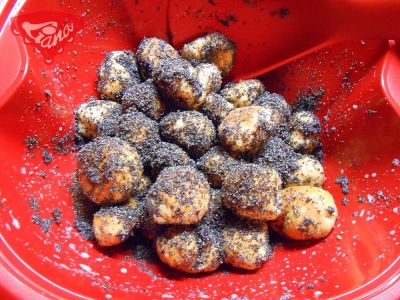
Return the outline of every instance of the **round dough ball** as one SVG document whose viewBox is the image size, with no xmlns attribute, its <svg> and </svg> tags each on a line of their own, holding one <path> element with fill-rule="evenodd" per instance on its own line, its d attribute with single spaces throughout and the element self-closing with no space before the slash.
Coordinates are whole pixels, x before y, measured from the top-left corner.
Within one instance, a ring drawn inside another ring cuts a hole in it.
<svg viewBox="0 0 400 300">
<path fill-rule="evenodd" d="M 98 204 L 113 203 L 119 203 L 124 201 L 131 195 L 136 192 L 139 186 L 143 171 L 141 160 L 136 150 L 127 143 L 118 138 L 106 137 L 101 137 L 85 145 L 78 154 L 77 171 L 77 179 L 84 194 L 90 199 Z"/>
<path fill-rule="evenodd" d="M 321 127 L 319 120 L 312 112 L 306 111 L 299 111 L 292 115 L 290 119 L 290 127 L 291 129 L 289 135 L 289 145 L 293 147 L 295 150 L 300 151 L 306 153 L 311 153 L 319 144 L 320 137 Z"/>
<path fill-rule="evenodd" d="M 213 123 L 205 116 L 199 112 L 195 111 L 183 111 L 181 112 L 174 112 L 167 115 L 160 121 L 161 134 L 163 138 L 178 145 L 189 152 L 192 155 L 196 157 L 200 156 L 210 149 L 213 144 L 216 137 L 216 132 Z"/>
<path fill-rule="evenodd" d="M 134 107 L 141 112 L 143 112 L 146 116 L 155 120 L 159 120 L 165 114 L 166 107 L 158 92 L 153 80 L 147 80 L 146 82 L 140 83 L 127 88 L 122 98 L 122 106 L 124 110 Z"/>
<path fill-rule="evenodd" d="M 155 241 L 156 237 L 160 235 L 163 230 L 163 226 L 155 223 L 153 221 L 149 216 L 147 212 L 144 220 L 141 224 L 139 230 L 141 232 L 142 236 L 151 241 Z"/>
<path fill-rule="evenodd" d="M 272 251 L 269 245 L 268 227 L 267 223 L 256 222 L 252 222 L 241 220 L 231 220 L 223 229 L 224 249 L 225 255 L 224 262 L 238 268 L 249 270 L 255 270 L 261 267 L 264 262 L 272 256 Z"/>
<path fill-rule="evenodd" d="M 150 161 L 151 151 L 152 147 L 153 147 L 161 141 L 159 134 L 159 130 L 157 122 L 156 122 L 146 116 L 142 113 L 137 111 L 135 112 L 129 112 L 122 115 L 118 122 L 117 131 L 117 136 L 122 139 L 128 142 L 132 146 L 136 148 L 141 156 L 143 162 L 146 166 Z"/>
<path fill-rule="evenodd" d="M 302 240 L 319 239 L 327 236 L 331 231 L 335 223 L 337 216 L 337 209 L 333 198 L 331 194 L 319 187 L 303 186 L 294 186 L 283 189 L 281 192 L 283 206 L 282 211 L 282 216 L 276 220 L 271 222 L 270 224 L 274 230 L 291 239 L 298 240 Z"/>
<path fill-rule="evenodd" d="M 205 64 L 199 64 L 195 69 L 196 74 L 199 81 L 202 85 L 204 89 L 204 93 L 207 94 L 214 92 L 217 93 L 221 88 L 222 81 L 222 77 L 221 72 L 216 65 L 204 63 Z"/>
<path fill-rule="evenodd" d="M 315 186 L 319 187 L 322 186 L 325 181 L 324 171 L 323 167 L 319 161 L 310 156 L 302 155 L 296 162 L 297 168 L 290 174 L 286 180 L 286 187 L 291 186 L 300 186 L 304 185 L 311 186 Z"/>
<path fill-rule="evenodd" d="M 233 155 L 248 154 L 253 155 L 257 154 L 268 140 L 275 130 L 276 126 L 273 122 L 271 110 L 258 106 L 250 106 L 248 107 L 238 108 L 230 112 L 222 121 L 218 128 L 218 134 L 221 144 L 227 148 Z"/>
<path fill-rule="evenodd" d="M 118 101 L 127 87 L 140 82 L 140 79 L 134 55 L 131 51 L 113 51 L 106 54 L 106 57 L 98 71 L 98 76 L 97 89 L 103 99 L 110 99 L 116 101 Z"/>
<path fill-rule="evenodd" d="M 195 167 L 195 162 L 189 157 L 187 153 L 178 146 L 174 144 L 162 142 L 155 146 L 152 152 L 151 157 L 150 166 L 153 177 L 157 177 L 158 175 L 164 168 L 178 166 L 190 166 Z"/>
<path fill-rule="evenodd" d="M 115 135 L 116 127 L 119 118 L 122 113 L 121 105 L 113 101 L 99 100 L 92 99 L 90 102 L 81 104 L 74 112 L 75 122 L 78 134 L 87 139 L 92 139 L 101 136 L 111 136 Z"/>
<path fill-rule="evenodd" d="M 230 167 L 223 181 L 222 186 L 223 201 L 225 206 L 231 209 L 235 214 L 249 219 L 260 220 L 272 220 L 278 218 L 281 212 L 281 198 L 279 193 L 281 188 L 281 179 L 277 172 L 270 168 L 248 163 L 239 163 Z"/>
<path fill-rule="evenodd" d="M 220 93 L 226 100 L 233 104 L 237 107 L 243 107 L 252 105 L 254 101 L 265 89 L 265 88 L 262 82 L 256 79 L 251 79 L 247 80 L 242 80 L 237 82 L 233 82 L 226 84 Z"/>
<path fill-rule="evenodd" d="M 173 268 L 185 272 L 190 273 L 211 272 L 217 269 L 222 262 L 222 252 L 220 248 L 215 245 L 212 241 L 202 239 L 191 227 L 185 226 L 175 226 L 169 228 L 165 233 L 157 237 L 155 245 L 157 253 L 161 261 Z"/>
<path fill-rule="evenodd" d="M 202 63 L 211 63 L 216 65 L 221 71 L 224 76 L 228 74 L 233 67 L 236 54 L 236 48 L 235 43 L 222 34 L 218 32 L 214 32 L 201 37 L 187 44 L 185 44 L 181 51 L 181 56 L 195 65 Z"/>
<path fill-rule="evenodd" d="M 225 118 L 228 114 L 228 113 L 236 108 L 233 104 L 225 100 L 221 95 L 215 93 L 211 93 L 206 96 L 205 101 L 199 110 L 204 114 L 217 126 L 219 125 L 223 118 Z"/>
<path fill-rule="evenodd" d="M 298 168 L 297 161 L 303 156 L 300 154 L 295 152 L 293 148 L 286 144 L 281 138 L 277 137 L 272 137 L 264 146 L 262 151 L 259 154 L 255 162 L 264 166 L 268 166 L 276 170 L 279 174 L 284 182 L 286 182 L 286 179 Z"/>
<path fill-rule="evenodd" d="M 130 198 L 125 206 L 104 207 L 94 214 L 93 219 L 93 232 L 97 242 L 100 246 L 104 246 L 108 247 L 117 245 L 127 240 L 134 230 L 143 220 L 145 211 L 142 205 L 134 198 Z"/>
<path fill-rule="evenodd" d="M 141 77 L 145 80 L 149 79 L 154 77 L 155 70 L 158 68 L 160 60 L 168 58 L 178 58 L 179 54 L 173 47 L 163 40 L 158 38 L 152 37 L 154 38 L 144 38 L 140 43 L 137 49 L 136 55 Z"/>
<path fill-rule="evenodd" d="M 177 58 L 175 59 L 165 59 L 161 60 L 155 73 L 155 82 L 160 92 L 174 104 L 177 108 L 193 109 L 197 109 L 205 102 L 205 91 L 203 86 L 200 82 L 195 69 L 189 62 L 182 59 Z"/>
<path fill-rule="evenodd" d="M 206 174 L 211 187 L 221 188 L 223 180 L 228 170 L 231 165 L 238 162 L 233 158 L 226 152 L 225 152 L 223 148 L 219 146 L 215 146 L 203 155 L 197 162 L 197 166 L 202 172 Z"/>
<path fill-rule="evenodd" d="M 277 123 L 285 123 L 289 119 L 291 112 L 290 106 L 289 106 L 284 97 L 278 94 L 274 93 L 269 93 L 264 90 L 254 101 L 254 105 L 261 106 L 270 109 L 274 112 L 273 115 L 274 121 Z"/>
<path fill-rule="evenodd" d="M 167 167 L 160 173 L 156 181 L 147 193 L 147 206 L 149 214 L 155 223 L 160 224 L 194 224 L 200 221 L 207 211 L 210 198 L 210 187 L 204 175 L 192 167 L 187 166 Z"/>
</svg>

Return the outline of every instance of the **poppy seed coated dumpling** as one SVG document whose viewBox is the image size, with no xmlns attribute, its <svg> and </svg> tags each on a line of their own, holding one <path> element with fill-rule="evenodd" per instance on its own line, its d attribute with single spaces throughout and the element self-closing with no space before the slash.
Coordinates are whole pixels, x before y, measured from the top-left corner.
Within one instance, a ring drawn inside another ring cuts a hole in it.
<svg viewBox="0 0 400 300">
<path fill-rule="evenodd" d="M 150 165 L 151 171 L 153 176 L 157 177 L 162 170 L 167 167 L 182 166 L 186 165 L 194 167 L 195 163 L 189 156 L 185 151 L 175 144 L 164 142 L 159 143 L 152 149 Z"/>
<path fill-rule="evenodd" d="M 246 220 L 242 220 L 229 220 L 223 229 L 224 250 L 225 254 L 224 262 L 238 268 L 249 270 L 255 270 L 261 267 L 264 262 L 271 257 L 271 248 L 269 244 L 268 226 L 267 223 L 261 222 L 250 222 Z"/>
<path fill-rule="evenodd" d="M 282 206 L 282 215 L 277 219 L 270 222 L 271 227 L 279 233 L 289 238 L 296 240 L 302 240 L 319 239 L 327 236 L 333 228 L 337 217 L 337 209 L 332 195 L 328 192 L 319 187 L 305 186 L 293 186 L 281 190 Z"/>
<path fill-rule="evenodd" d="M 320 138 L 321 126 L 319 120 L 312 112 L 306 111 L 299 111 L 292 115 L 289 122 L 290 127 L 289 140 L 289 145 L 293 147 L 296 150 L 305 153 L 311 153 L 319 144 Z"/>
<path fill-rule="evenodd" d="M 221 122 L 228 114 L 228 113 L 236 108 L 233 104 L 225 100 L 221 95 L 215 93 L 211 93 L 206 96 L 205 101 L 200 108 L 200 112 L 204 113 L 217 127 Z"/>
<path fill-rule="evenodd" d="M 125 111 L 130 108 L 134 107 L 138 110 L 146 115 L 146 116 L 155 120 L 158 120 L 164 115 L 166 108 L 164 101 L 161 98 L 153 81 L 154 80 L 147 80 L 146 82 L 135 84 L 128 88 L 126 90 L 122 98 L 122 107 Z"/>
<path fill-rule="evenodd" d="M 216 132 L 213 123 L 204 115 L 196 111 L 182 111 L 180 112 L 174 112 L 167 115 L 160 121 L 160 126 L 161 134 L 163 138 L 178 145 L 187 151 L 193 156 L 197 157 L 200 156 L 210 149 L 214 142 L 216 137 Z"/>
<path fill-rule="evenodd" d="M 195 69 L 189 62 L 179 58 L 175 58 L 171 59 L 161 59 L 153 77 L 155 78 L 155 82 L 161 94 L 174 104 L 177 108 L 192 109 L 197 109 L 205 102 L 205 89 L 198 77 Z"/>
<path fill-rule="evenodd" d="M 164 233 L 157 237 L 155 245 L 157 253 L 161 260 L 172 268 L 188 273 L 210 272 L 216 270 L 222 262 L 222 250 L 211 240 L 202 238 L 202 236 L 198 234 L 194 228 L 187 226 L 173 226 L 169 228 Z"/>
<path fill-rule="evenodd" d="M 117 245 L 127 240 L 134 230 L 143 220 L 145 213 L 144 205 L 134 198 L 130 198 L 126 204 L 122 206 L 104 207 L 94 214 L 93 219 L 93 233 L 99 245 L 108 247 Z"/>
<path fill-rule="evenodd" d="M 137 61 L 140 73 L 143 80 L 146 80 L 154 77 L 154 72 L 158 67 L 161 60 L 167 58 L 178 58 L 179 54 L 173 47 L 163 40 L 155 37 L 150 38 L 144 38 L 140 43 L 137 49 L 136 53 Z"/>
<path fill-rule="evenodd" d="M 225 76 L 230 72 L 233 67 L 236 54 L 236 48 L 235 43 L 219 32 L 214 32 L 200 37 L 193 41 L 184 45 L 181 51 L 182 58 L 186 59 L 194 65 L 197 65 L 201 63 L 211 63 L 216 65 L 221 71 L 223 76 Z"/>
<path fill-rule="evenodd" d="M 77 177 L 80 187 L 85 195 L 94 202 L 99 204 L 112 203 L 118 203 L 122 202 L 137 191 L 140 186 L 140 182 L 143 172 L 142 162 L 137 151 L 126 142 L 118 138 L 112 137 L 101 137 L 85 145 L 78 154 L 77 173 Z"/>
<path fill-rule="evenodd" d="M 267 142 L 276 129 L 276 125 L 273 121 L 272 116 L 272 111 L 259 106 L 249 106 L 232 110 L 221 122 L 218 128 L 218 134 L 221 144 L 229 150 L 231 154 L 235 155 L 248 154 L 255 155 L 261 150 L 263 145 Z"/>
<path fill-rule="evenodd" d="M 291 186 L 300 186 L 304 185 L 311 186 L 322 186 L 325 180 L 324 170 L 322 165 L 319 161 L 312 157 L 307 155 L 302 155 L 296 162 L 296 168 L 288 177 L 285 185 L 286 187 Z"/>
<path fill-rule="evenodd" d="M 245 218 L 257 220 L 273 220 L 280 216 L 281 212 L 281 199 L 279 193 L 281 189 L 281 179 L 277 172 L 270 168 L 248 163 L 238 163 L 230 167 L 222 183 L 222 193 L 224 205 L 238 215 Z"/>
<path fill-rule="evenodd" d="M 147 194 L 147 208 L 150 216 L 155 223 L 160 224 L 194 224 L 199 222 L 207 212 L 210 199 L 210 188 L 208 183 L 203 174 L 192 167 L 188 166 L 178 166 L 163 169 L 150 189 Z"/>
<path fill-rule="evenodd" d="M 265 89 L 263 83 L 257 79 L 251 79 L 247 80 L 241 80 L 237 82 L 233 82 L 226 84 L 223 88 L 220 93 L 227 101 L 233 104 L 237 107 L 243 107 L 252 105 L 254 101 Z"/>
<path fill-rule="evenodd" d="M 91 100 L 90 102 L 81 104 L 74 112 L 75 122 L 78 134 L 87 139 L 92 139 L 101 136 L 115 136 L 116 126 L 119 118 L 122 113 L 121 105 L 113 101 L 99 100 Z"/>
<path fill-rule="evenodd" d="M 140 79 L 134 55 L 131 51 L 113 51 L 106 54 L 106 57 L 98 71 L 98 76 L 97 89 L 103 99 L 108 99 L 116 101 L 120 101 L 120 98 L 127 87 L 140 82 Z"/>
<path fill-rule="evenodd" d="M 130 111 L 121 116 L 118 122 L 117 129 L 117 136 L 122 139 L 126 141 L 138 151 L 141 156 L 142 161 L 145 165 L 149 164 L 151 157 L 151 148 L 161 141 L 159 134 L 159 128 L 158 123 L 151 119 L 147 117 L 142 113 L 137 111 Z"/>
</svg>

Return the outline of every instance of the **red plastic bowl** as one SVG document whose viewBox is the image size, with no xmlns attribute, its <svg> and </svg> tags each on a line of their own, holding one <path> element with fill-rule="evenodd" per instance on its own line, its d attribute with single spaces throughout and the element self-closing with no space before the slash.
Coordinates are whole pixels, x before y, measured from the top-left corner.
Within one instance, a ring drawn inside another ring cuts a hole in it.
<svg viewBox="0 0 400 300">
<path fill-rule="evenodd" d="M 74 153 L 60 154 L 53 150 L 53 137 L 61 137 L 71 132 L 73 107 L 95 95 L 96 69 L 107 51 L 118 49 L 134 49 L 143 35 L 168 38 L 167 29 L 173 26 L 166 21 L 169 10 L 165 1 L 49 1 L 35 1 L 0 2 L 0 64 L 0 159 L 2 163 L 0 178 L 0 299 L 156 299 L 161 298 L 188 299 L 207 298 L 244 299 L 327 299 L 395 299 L 400 297 L 400 200 L 400 168 L 394 159 L 400 159 L 400 118 L 397 114 L 396 81 L 391 77 L 392 67 L 400 65 L 394 45 L 384 41 L 354 41 L 323 49 L 266 74 L 262 78 L 270 91 L 282 93 L 292 103 L 301 92 L 322 87 L 325 91 L 317 113 L 323 124 L 324 159 L 327 178 L 325 188 L 333 194 L 339 210 L 339 217 L 335 228 L 328 238 L 318 243 L 285 242 L 276 244 L 274 258 L 256 272 L 249 273 L 227 268 L 209 275 L 189 276 L 172 271 L 155 259 L 153 263 L 134 259 L 129 243 L 109 252 L 100 251 L 93 243 L 84 241 L 73 227 L 71 194 L 68 189 L 75 165 Z M 47 51 L 34 43 L 21 30 L 23 21 L 40 22 L 57 21 L 59 25 L 71 22 L 75 25 L 73 34 L 53 51 Z M 27 202 L 32 196 L 39 200 L 41 218 L 49 218 L 54 207 L 60 208 L 64 214 L 61 224 L 53 224 L 47 234 L 31 221 L 33 212 Z M 201 30 L 219 30 L 229 36 L 232 30 L 242 30 L 243 35 L 250 34 L 241 20 L 228 24 L 216 19 Z M 252 46 L 237 40 L 239 65 L 243 65 Z M 37 148 L 27 152 L 24 140 L 27 136 L 37 136 L 40 141 Z M 345 196 L 335 179 L 340 176 L 348 176 L 350 192 Z M 42 149 L 48 149 L 55 159 L 46 165 L 41 156 Z M 179 17 L 196 13 L 187 8 Z M 267 11 L 265 18 L 281 18 Z M 237 79 L 242 75 L 236 69 L 233 76 Z M 271 1 L 278 11 L 281 7 L 278 2 Z M 348 205 L 341 204 L 344 197 L 349 201 Z M 186 29 L 198 25 L 189 23 Z M 290 22 L 290 14 L 284 20 Z"/>
</svg>

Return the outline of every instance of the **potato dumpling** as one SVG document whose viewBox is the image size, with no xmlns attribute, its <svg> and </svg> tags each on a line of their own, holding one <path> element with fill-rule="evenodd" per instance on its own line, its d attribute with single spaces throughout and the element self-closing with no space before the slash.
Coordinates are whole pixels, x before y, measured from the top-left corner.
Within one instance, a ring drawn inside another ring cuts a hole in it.
<svg viewBox="0 0 400 300">
<path fill-rule="evenodd" d="M 271 257 L 271 248 L 269 244 L 268 227 L 267 223 L 255 222 L 251 222 L 243 220 L 231 220 L 224 226 L 223 231 L 224 249 L 225 255 L 224 262 L 238 268 L 249 270 L 255 270 L 261 267 L 264 262 Z"/>
<path fill-rule="evenodd" d="M 221 88 L 222 81 L 222 77 L 221 72 L 216 65 L 204 63 L 205 64 L 199 64 L 195 69 L 196 74 L 199 81 L 202 85 L 204 89 L 204 93 L 207 94 L 214 92 L 218 92 Z"/>
<path fill-rule="evenodd" d="M 185 60 L 176 58 L 177 59 L 164 59 L 159 62 L 159 65 L 155 73 L 155 81 L 159 91 L 167 98 L 179 108 L 192 109 L 197 109 L 205 102 L 205 95 L 204 97 L 205 90 L 198 77 L 195 68 L 191 66 L 191 64 Z"/>
<path fill-rule="evenodd" d="M 278 218 L 281 212 L 281 198 L 279 193 L 281 188 L 281 179 L 278 173 L 271 168 L 249 163 L 239 163 L 230 167 L 222 183 L 222 193 L 224 205 L 238 215 L 249 219 L 260 220 L 272 220 Z"/>
<path fill-rule="evenodd" d="M 222 195 L 221 190 L 211 189 L 209 206 L 207 212 L 202 219 L 196 226 L 196 230 L 200 236 L 207 240 L 212 240 L 217 245 L 222 246 L 223 241 L 222 238 L 222 232 L 221 228 L 224 226 L 228 215 L 231 215 L 224 206 L 222 199 Z"/>
<path fill-rule="evenodd" d="M 122 108 L 126 110 L 132 107 L 134 107 L 138 110 L 146 115 L 146 116 L 155 120 L 159 120 L 165 113 L 166 107 L 158 92 L 153 80 L 148 80 L 142 83 L 136 84 L 126 89 L 125 93 L 122 97 Z"/>
<path fill-rule="evenodd" d="M 167 58 L 178 58 L 179 54 L 173 47 L 163 40 L 158 38 L 153 37 L 151 38 L 144 38 L 140 43 L 137 49 L 136 54 L 137 61 L 139 68 L 140 74 L 143 80 L 146 80 L 154 76 L 154 71 L 158 68 L 160 60 Z"/>
<path fill-rule="evenodd" d="M 152 184 L 153 183 L 151 179 L 148 176 L 144 175 L 143 174 L 140 180 L 139 184 L 136 190 L 137 196 L 138 197 L 145 195 L 145 194 Z"/>
<path fill-rule="evenodd" d="M 91 100 L 90 102 L 81 104 L 74 112 L 75 122 L 78 134 L 83 137 L 87 139 L 92 139 L 101 136 L 111 136 L 115 135 L 116 127 L 117 122 L 120 115 L 122 114 L 121 105 L 117 103 L 112 101 L 100 100 Z"/>
<path fill-rule="evenodd" d="M 215 93 L 211 93 L 207 95 L 203 104 L 200 108 L 200 111 L 204 114 L 217 126 L 219 125 L 223 118 L 227 116 L 229 112 L 237 108 L 233 104 L 225 100 L 221 95 Z"/>
<path fill-rule="evenodd" d="M 182 111 L 180 112 L 174 112 L 167 115 L 160 121 L 160 126 L 161 134 L 163 138 L 178 145 L 189 152 L 192 155 L 196 157 L 200 156 L 210 149 L 213 144 L 216 137 L 216 132 L 213 123 L 204 115 L 196 111 Z"/>
<path fill-rule="evenodd" d="M 142 113 L 138 111 L 134 112 L 130 112 L 123 114 L 120 118 L 118 122 L 117 131 L 117 136 L 122 139 L 126 141 L 138 151 L 142 158 L 142 162 L 146 165 L 150 162 L 150 149 L 154 146 L 161 141 L 159 134 L 159 130 L 157 122 L 147 117 Z"/>
<path fill-rule="evenodd" d="M 218 128 L 218 134 L 221 144 L 227 148 L 233 155 L 248 154 L 254 155 L 258 153 L 264 144 L 275 130 L 276 124 L 273 123 L 271 110 L 258 106 L 248 106 L 250 107 L 237 108 L 230 112 L 222 121 Z"/>
<path fill-rule="evenodd" d="M 157 237 L 155 245 L 157 253 L 161 261 L 173 268 L 185 272 L 190 273 L 211 272 L 217 269 L 222 262 L 222 250 L 210 240 L 206 240 L 199 236 L 194 229 L 188 226 L 174 226 L 169 228 L 166 232 Z"/>
<path fill-rule="evenodd" d="M 156 224 L 150 217 L 146 211 L 146 213 L 145 217 L 139 228 L 139 230 L 142 236 L 151 241 L 155 240 L 157 236 L 159 236 L 163 230 L 163 225 Z"/>
<path fill-rule="evenodd" d="M 106 57 L 98 71 L 98 76 L 97 89 L 103 99 L 108 99 L 118 101 L 127 87 L 140 82 L 140 79 L 134 55 L 131 51 L 113 51 L 106 54 Z"/>
<path fill-rule="evenodd" d="M 256 79 L 250 79 L 248 80 L 242 80 L 237 82 L 233 82 L 226 84 L 223 88 L 220 93 L 227 101 L 233 104 L 237 107 L 243 107 L 252 105 L 254 101 L 265 89 L 265 88 L 262 82 Z"/>
<path fill-rule="evenodd" d="M 306 111 L 299 111 L 292 115 L 290 119 L 290 127 L 289 144 L 296 150 L 306 153 L 311 153 L 319 144 L 319 137 L 321 130 L 321 126 L 319 120 L 312 112 Z"/>
<path fill-rule="evenodd" d="M 126 142 L 118 138 L 112 137 L 100 137 L 85 145 L 78 154 L 77 171 L 77 179 L 84 194 L 90 199 L 98 204 L 111 203 L 119 203 L 127 199 L 131 194 L 135 193 L 140 185 L 140 181 L 143 171 L 142 163 L 139 155 L 135 149 Z"/>
<path fill-rule="evenodd" d="M 279 174 L 284 182 L 298 168 L 297 161 L 303 156 L 300 154 L 295 152 L 293 148 L 286 144 L 281 138 L 277 137 L 272 137 L 263 147 L 262 151 L 259 154 L 255 161 L 256 163 L 261 165 L 268 166 L 276 170 Z"/>
<path fill-rule="evenodd" d="M 104 207 L 94 214 L 93 219 L 93 232 L 96 240 L 99 245 L 108 247 L 117 245 L 127 240 L 132 233 L 135 227 L 137 227 L 143 219 L 145 210 L 143 205 L 139 203 L 137 199 L 131 197 L 126 204 L 122 206 Z"/>
<path fill-rule="evenodd" d="M 152 151 L 150 164 L 151 172 L 154 177 L 157 177 L 160 172 L 166 167 L 183 166 L 190 166 L 195 167 L 195 162 L 189 156 L 186 152 L 177 145 L 165 142 L 161 142 L 154 147 Z"/>
<path fill-rule="evenodd" d="M 215 146 L 205 153 L 197 162 L 197 166 L 200 170 L 206 174 L 211 187 L 221 188 L 223 179 L 230 166 L 236 162 L 236 160 L 230 156 L 227 152 L 225 152 L 223 148 L 219 146 Z"/>
<path fill-rule="evenodd" d="M 297 168 L 290 174 L 286 180 L 285 187 L 292 186 L 300 186 L 304 185 L 311 186 L 315 186 L 319 187 L 322 186 L 325 180 L 324 171 L 323 167 L 319 161 L 312 157 L 307 155 L 302 155 L 296 162 Z"/>
<path fill-rule="evenodd" d="M 147 209 L 154 222 L 158 224 L 194 224 L 200 221 L 207 211 L 210 198 L 210 188 L 208 183 L 203 174 L 192 167 L 186 166 L 178 166 L 163 169 L 150 189 L 147 194 Z"/>
<path fill-rule="evenodd" d="M 283 96 L 280 95 L 275 93 L 270 93 L 265 91 L 260 94 L 254 101 L 254 105 L 261 106 L 270 109 L 274 112 L 274 118 L 275 122 L 279 123 L 283 123 L 287 121 L 290 116 L 291 112 L 290 107 Z"/>
<path fill-rule="evenodd" d="M 236 54 L 236 47 L 234 43 L 222 34 L 218 32 L 214 32 L 201 37 L 187 44 L 185 44 L 181 51 L 181 55 L 184 59 L 188 60 L 195 65 L 202 63 L 211 63 L 216 65 L 221 71 L 224 76 L 228 74 L 233 67 Z"/>
<path fill-rule="evenodd" d="M 319 187 L 305 186 L 294 186 L 286 188 L 281 191 L 282 203 L 283 203 L 282 214 L 279 218 L 274 221 L 270 222 L 272 228 L 283 235 L 291 239 L 298 240 L 302 240 L 319 239 L 327 236 L 331 231 L 335 223 L 337 216 L 337 209 L 333 198 L 331 194 Z"/>
</svg>

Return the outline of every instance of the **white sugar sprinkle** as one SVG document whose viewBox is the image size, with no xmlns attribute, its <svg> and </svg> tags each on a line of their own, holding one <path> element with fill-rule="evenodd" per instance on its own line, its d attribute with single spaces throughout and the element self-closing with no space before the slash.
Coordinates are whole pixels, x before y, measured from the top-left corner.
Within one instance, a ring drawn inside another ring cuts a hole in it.
<svg viewBox="0 0 400 300">
<path fill-rule="evenodd" d="M 119 271 L 122 271 L 120 272 L 126 274 L 127 273 L 127 269 L 125 268 L 123 268 Z"/>
</svg>

